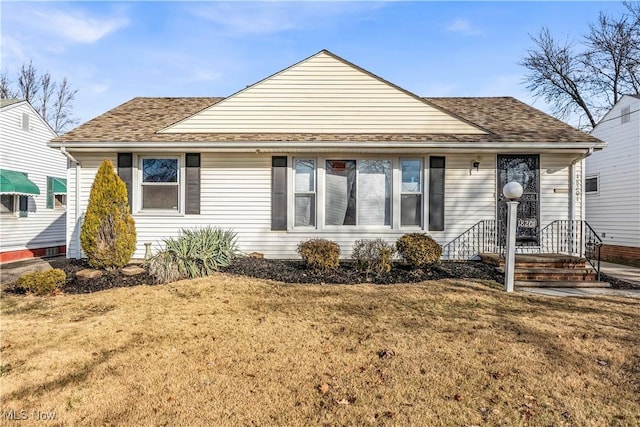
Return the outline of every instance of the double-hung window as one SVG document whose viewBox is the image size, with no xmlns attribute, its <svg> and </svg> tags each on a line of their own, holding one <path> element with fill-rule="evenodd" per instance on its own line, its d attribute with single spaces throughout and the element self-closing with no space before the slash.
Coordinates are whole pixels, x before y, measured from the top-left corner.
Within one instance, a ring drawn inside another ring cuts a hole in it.
<svg viewBox="0 0 640 427">
<path fill-rule="evenodd" d="M 309 159 L 294 159 L 294 166 L 295 212 L 295 227 L 316 226 L 316 164 L 315 160 Z"/>
<path fill-rule="evenodd" d="M 141 195 L 141 210 L 155 210 L 176 211 L 180 211 L 180 162 L 178 157 L 141 157 L 140 162 L 141 177 L 140 181 Z"/>
<path fill-rule="evenodd" d="M 374 225 L 391 226 L 391 187 L 392 165 L 390 160 L 375 160 L 325 160 L 325 225 L 329 226 L 340 225 Z"/>
<path fill-rule="evenodd" d="M 400 208 L 401 226 L 421 226 L 422 220 L 422 161 L 419 159 L 401 159 L 401 204 Z"/>
</svg>

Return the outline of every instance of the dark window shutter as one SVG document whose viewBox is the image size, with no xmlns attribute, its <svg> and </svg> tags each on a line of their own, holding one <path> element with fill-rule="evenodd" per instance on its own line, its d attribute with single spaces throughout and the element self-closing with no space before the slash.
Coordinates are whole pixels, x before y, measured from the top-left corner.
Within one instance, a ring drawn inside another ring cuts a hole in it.
<svg viewBox="0 0 640 427">
<path fill-rule="evenodd" d="M 271 225 L 272 230 L 287 230 L 287 156 L 272 156 L 272 170 Z"/>
<path fill-rule="evenodd" d="M 132 212 L 132 177 L 133 173 L 132 162 L 133 158 L 132 153 L 118 153 L 117 158 L 117 163 L 118 175 L 122 180 L 125 184 L 127 191 L 128 202 L 130 207 L 130 211 Z"/>
<path fill-rule="evenodd" d="M 28 217 L 29 197 L 27 196 L 19 196 L 19 217 Z"/>
<path fill-rule="evenodd" d="M 444 224 L 445 214 L 444 210 L 445 190 L 445 157 L 437 157 L 433 156 L 430 157 L 429 180 L 429 230 L 438 231 L 444 230 Z"/>
<path fill-rule="evenodd" d="M 200 171 L 201 163 L 201 157 L 200 153 L 186 153 L 186 184 L 185 188 L 186 194 L 186 207 L 185 214 L 200 214 L 200 198 L 201 188 L 200 181 L 201 175 Z"/>
<path fill-rule="evenodd" d="M 54 196 L 53 191 L 54 181 L 53 183 L 54 178 L 52 177 L 47 177 L 47 185 L 46 204 L 46 208 L 49 209 L 53 209 L 54 207 Z"/>
</svg>

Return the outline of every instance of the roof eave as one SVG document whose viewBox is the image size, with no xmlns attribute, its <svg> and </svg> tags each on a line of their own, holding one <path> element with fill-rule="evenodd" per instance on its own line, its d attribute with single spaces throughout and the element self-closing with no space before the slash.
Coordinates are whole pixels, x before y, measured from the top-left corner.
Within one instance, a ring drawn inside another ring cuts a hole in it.
<svg viewBox="0 0 640 427">
<path fill-rule="evenodd" d="M 480 142 L 441 142 L 437 141 L 419 142 L 355 142 L 345 146 L 344 142 L 326 141 L 251 141 L 245 142 L 233 141 L 211 142 L 187 142 L 174 141 L 168 142 L 49 142 L 51 148 L 64 148 L 77 152 L 149 151 L 182 152 L 192 150 L 227 152 L 319 152 L 325 151 L 338 152 L 376 151 L 381 152 L 403 152 L 431 150 L 484 151 L 498 151 L 502 152 L 518 150 L 522 152 L 553 151 L 553 152 L 568 151 L 597 150 L 604 148 L 607 144 L 594 142 Z"/>
</svg>

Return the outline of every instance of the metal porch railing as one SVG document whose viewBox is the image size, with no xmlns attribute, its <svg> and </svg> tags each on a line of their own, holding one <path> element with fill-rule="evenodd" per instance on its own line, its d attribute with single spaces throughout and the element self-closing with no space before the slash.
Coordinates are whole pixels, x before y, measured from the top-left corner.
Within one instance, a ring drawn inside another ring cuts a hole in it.
<svg viewBox="0 0 640 427">
<path fill-rule="evenodd" d="M 582 220 L 555 220 L 540 230 L 538 245 L 519 246 L 515 249 L 517 254 L 564 254 L 584 258 L 596 272 L 598 281 L 600 281 L 600 269 L 602 240 L 588 223 Z M 494 253 L 504 256 L 505 244 L 504 228 L 501 221 L 491 220 L 483 220 L 468 229 L 453 240 L 443 246 L 443 260 L 459 261 L 472 259 L 482 253 Z"/>
</svg>

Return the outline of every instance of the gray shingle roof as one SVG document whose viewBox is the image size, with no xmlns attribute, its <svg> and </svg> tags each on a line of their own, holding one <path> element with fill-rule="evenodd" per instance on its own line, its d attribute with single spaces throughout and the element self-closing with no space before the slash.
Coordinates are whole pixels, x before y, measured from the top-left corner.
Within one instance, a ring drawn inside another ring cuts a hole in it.
<svg viewBox="0 0 640 427">
<path fill-rule="evenodd" d="M 89 121 L 75 129 L 53 140 L 54 143 L 111 142 L 156 142 L 160 144 L 174 142 L 193 142 L 274 141 L 309 142 L 313 141 L 338 142 L 342 141 L 353 142 L 463 142 L 514 142 L 586 142 L 599 143 L 597 139 L 511 97 L 451 98 L 422 98 L 427 102 L 435 105 L 481 127 L 489 132 L 485 135 L 463 134 L 429 134 L 423 133 L 401 134 L 360 133 L 354 134 L 298 133 L 263 133 L 259 134 L 225 133 L 188 133 L 170 134 L 157 132 L 218 102 L 225 98 L 135 98 Z"/>
</svg>

